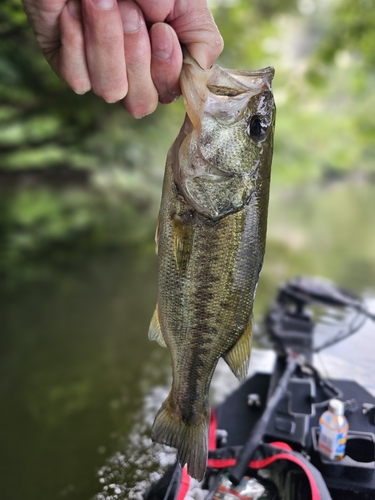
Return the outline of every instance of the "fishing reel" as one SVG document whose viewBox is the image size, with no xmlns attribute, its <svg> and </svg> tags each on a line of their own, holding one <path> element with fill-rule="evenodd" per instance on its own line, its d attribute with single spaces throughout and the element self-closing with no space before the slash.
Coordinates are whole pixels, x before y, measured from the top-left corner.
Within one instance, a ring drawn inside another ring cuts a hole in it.
<svg viewBox="0 0 375 500">
<path fill-rule="evenodd" d="M 368 311 L 362 299 L 343 289 L 326 279 L 315 277 L 297 277 L 284 284 L 279 290 L 276 300 L 265 318 L 266 329 L 276 352 L 287 354 L 290 350 L 304 355 L 309 362 L 313 353 L 346 338 L 357 331 L 363 323 L 348 326 L 347 331 L 328 342 L 318 348 L 314 348 L 313 339 L 314 328 L 316 324 L 311 311 L 306 307 L 312 304 L 316 304 L 328 307 L 341 308 L 348 308 L 358 312 L 363 319 L 369 318 L 375 321 L 375 315 Z"/>
</svg>

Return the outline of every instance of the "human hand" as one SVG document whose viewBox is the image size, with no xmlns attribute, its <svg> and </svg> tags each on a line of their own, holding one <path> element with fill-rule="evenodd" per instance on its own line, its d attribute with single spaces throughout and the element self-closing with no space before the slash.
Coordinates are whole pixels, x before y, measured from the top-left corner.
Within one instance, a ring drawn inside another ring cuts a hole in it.
<svg viewBox="0 0 375 500">
<path fill-rule="evenodd" d="M 178 82 L 182 64 L 181 42 L 186 45 L 190 53 L 203 67 L 208 68 L 222 51 L 223 43 L 205 0 L 136 0 L 22 0 L 31 25 L 35 32 L 37 40 L 46 58 L 56 73 L 78 94 L 83 94 L 91 89 L 109 103 L 123 100 L 124 106 L 134 117 L 139 118 L 154 111 L 158 101 L 165 103 L 175 100 L 180 94 Z"/>
</svg>

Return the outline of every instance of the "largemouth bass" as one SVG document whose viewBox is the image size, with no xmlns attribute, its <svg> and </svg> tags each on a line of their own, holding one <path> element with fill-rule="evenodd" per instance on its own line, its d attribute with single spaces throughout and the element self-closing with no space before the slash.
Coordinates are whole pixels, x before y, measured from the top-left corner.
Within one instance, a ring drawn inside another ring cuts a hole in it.
<svg viewBox="0 0 375 500">
<path fill-rule="evenodd" d="M 187 464 L 189 475 L 201 481 L 206 468 L 208 430 L 210 415 L 208 392 L 212 376 L 219 359 L 223 357 L 235 375 L 241 380 L 247 375 L 250 353 L 253 301 L 264 255 L 274 128 L 275 107 L 270 86 L 274 72 L 272 67 L 257 71 L 240 71 L 224 69 L 216 65 L 204 71 L 193 58 L 185 56 L 180 82 L 187 113 L 182 129 L 168 153 L 156 240 L 157 244 L 159 270 L 158 281 L 158 303 L 150 326 L 149 337 L 168 347 L 171 354 L 173 377 L 172 389 L 156 416 L 152 430 L 152 440 L 177 448 L 180 464 Z"/>
</svg>

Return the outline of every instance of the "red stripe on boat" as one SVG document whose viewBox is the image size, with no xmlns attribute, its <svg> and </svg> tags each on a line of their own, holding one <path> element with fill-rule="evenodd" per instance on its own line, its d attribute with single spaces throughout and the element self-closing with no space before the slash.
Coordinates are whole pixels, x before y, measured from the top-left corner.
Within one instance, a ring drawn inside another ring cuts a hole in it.
<svg viewBox="0 0 375 500">
<path fill-rule="evenodd" d="M 208 450 L 212 451 L 216 449 L 216 434 L 217 424 L 216 415 L 213 409 L 211 411 L 210 423 L 209 432 Z"/>
<path fill-rule="evenodd" d="M 308 477 L 312 495 L 310 500 L 321 500 L 320 493 L 313 476 L 308 467 L 294 455 L 287 453 L 282 453 L 260 460 L 254 460 L 249 463 L 249 467 L 256 469 L 263 468 L 278 460 L 283 459 L 288 460 L 297 464 L 302 468 Z M 209 441 L 208 439 L 209 450 L 211 451 L 216 449 L 216 433 L 217 425 L 216 416 L 214 410 L 211 410 L 211 415 L 209 431 Z M 187 468 L 185 465 L 182 471 L 181 482 L 179 492 L 176 500 L 184 500 L 185 497 L 189 489 L 191 478 L 187 472 Z M 233 467 L 238 460 L 234 459 L 208 459 L 207 466 L 213 468 L 220 469 Z M 289 445 L 283 442 L 272 442 L 271 446 L 287 451 L 293 451 Z"/>
<path fill-rule="evenodd" d="M 312 495 L 311 500 L 321 500 L 320 492 L 319 491 L 314 478 L 308 467 L 294 455 L 287 453 L 281 453 L 261 460 L 254 460 L 249 463 L 249 467 L 256 469 L 263 468 L 278 460 L 283 459 L 288 460 L 297 464 L 302 468 L 308 477 Z M 208 459 L 207 466 L 217 469 L 233 467 L 238 460 L 234 459 Z M 271 445 L 277 448 L 280 448 L 291 451 L 290 446 L 285 443 L 279 442 L 271 443 Z"/>
<path fill-rule="evenodd" d="M 291 454 L 285 453 L 281 453 L 262 460 L 255 460 L 250 462 L 249 466 L 256 469 L 265 467 L 270 464 L 278 460 L 283 459 L 288 460 L 297 464 L 303 469 L 307 476 L 309 480 L 312 495 L 311 500 L 321 500 L 320 492 L 319 491 L 314 478 L 311 472 L 307 466 L 295 456 Z"/>
<path fill-rule="evenodd" d="M 189 489 L 190 485 L 190 481 L 191 479 L 187 471 L 187 466 L 185 465 L 182 470 L 180 488 L 176 500 L 183 500 L 185 497 Z"/>
<path fill-rule="evenodd" d="M 235 465 L 237 461 L 237 459 L 232 458 L 234 459 L 208 459 L 207 466 L 213 468 L 218 469 L 231 467 Z"/>
<path fill-rule="evenodd" d="M 293 449 L 287 443 L 283 442 L 271 442 L 270 445 L 274 447 L 289 451 L 293 451 Z"/>
</svg>

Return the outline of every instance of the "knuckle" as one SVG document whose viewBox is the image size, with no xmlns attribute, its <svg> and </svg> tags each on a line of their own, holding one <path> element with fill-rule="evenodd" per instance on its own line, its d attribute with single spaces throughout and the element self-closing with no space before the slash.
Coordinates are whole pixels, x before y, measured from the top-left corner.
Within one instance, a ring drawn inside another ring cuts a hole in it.
<svg viewBox="0 0 375 500">
<path fill-rule="evenodd" d="M 214 50 L 216 51 L 216 55 L 215 59 L 218 55 L 220 55 L 224 48 L 224 42 L 223 38 L 220 33 L 217 33 L 217 35 L 214 39 Z"/>
<path fill-rule="evenodd" d="M 70 30 L 69 32 L 63 31 L 61 33 L 61 45 L 65 47 L 73 47 L 80 48 L 82 47 L 84 43 L 84 39 L 83 34 L 81 31 L 77 30 Z"/>
<path fill-rule="evenodd" d="M 203 40 L 207 45 L 212 53 L 215 54 L 215 58 L 221 53 L 224 47 L 224 43 L 223 38 L 220 33 L 216 24 L 210 12 L 207 12 L 207 19 L 205 23 L 201 25 L 201 33 Z"/>
<path fill-rule="evenodd" d="M 122 47 L 124 35 L 122 30 L 114 29 L 118 27 L 113 25 L 112 29 L 104 29 L 97 33 L 96 32 L 97 37 L 97 41 L 102 47 L 109 48 L 117 47 L 118 48 Z"/>
</svg>

